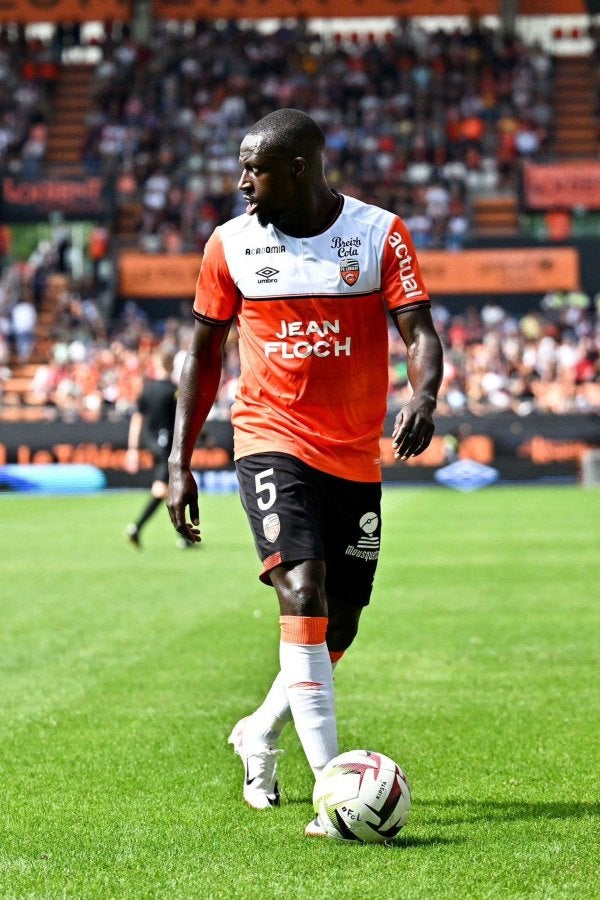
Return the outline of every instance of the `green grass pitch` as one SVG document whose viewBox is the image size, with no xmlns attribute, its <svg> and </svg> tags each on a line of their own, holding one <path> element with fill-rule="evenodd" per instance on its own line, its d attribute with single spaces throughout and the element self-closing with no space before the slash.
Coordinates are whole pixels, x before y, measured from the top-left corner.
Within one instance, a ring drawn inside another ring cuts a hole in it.
<svg viewBox="0 0 600 900">
<path fill-rule="evenodd" d="M 340 748 L 367 747 L 391 755 L 407 771 L 414 792 L 410 822 L 391 847 L 360 846 L 302 837 L 311 813 L 311 777 L 292 728 L 284 735 L 280 773 L 282 808 L 264 813 L 248 810 L 241 801 L 242 766 L 225 742 L 231 725 L 258 703 L 276 671 L 278 630 L 274 593 L 257 582 L 258 563 L 237 495 L 202 496 L 204 542 L 199 550 L 179 552 L 165 511 L 148 524 L 141 553 L 124 543 L 122 531 L 146 499 L 139 491 L 64 498 L 9 495 L 0 498 L 0 898 L 261 898 L 344 898 L 348 900 L 410 900 L 414 898 L 600 898 L 598 842 L 599 787 L 600 526 L 599 491 L 575 487 L 495 488 L 466 495 L 442 489 L 387 489 L 384 494 L 384 542 L 374 596 L 354 646 L 336 670 Z"/>
</svg>

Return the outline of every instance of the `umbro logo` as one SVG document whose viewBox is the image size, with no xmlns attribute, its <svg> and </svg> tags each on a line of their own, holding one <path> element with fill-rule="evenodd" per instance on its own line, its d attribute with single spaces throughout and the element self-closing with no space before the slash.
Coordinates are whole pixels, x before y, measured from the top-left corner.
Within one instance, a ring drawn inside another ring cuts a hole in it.
<svg viewBox="0 0 600 900">
<path fill-rule="evenodd" d="M 279 274 L 279 270 L 278 270 L 268 266 L 262 268 L 255 273 L 259 276 L 258 283 L 274 283 L 278 280 L 273 276 Z"/>
</svg>

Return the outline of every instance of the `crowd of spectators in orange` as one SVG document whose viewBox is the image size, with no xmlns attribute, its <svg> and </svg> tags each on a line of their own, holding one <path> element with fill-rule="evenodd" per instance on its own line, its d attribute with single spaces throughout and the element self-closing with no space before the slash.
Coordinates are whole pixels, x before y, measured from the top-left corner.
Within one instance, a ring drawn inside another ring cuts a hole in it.
<svg viewBox="0 0 600 900">
<path fill-rule="evenodd" d="M 143 211 L 139 240 L 147 250 L 201 249 L 214 226 L 242 209 L 235 196 L 239 140 L 246 126 L 279 105 L 304 108 L 321 124 L 326 134 L 329 178 L 334 187 L 398 212 L 409 224 L 417 246 L 460 247 L 469 228 L 469 197 L 474 193 L 515 187 L 519 163 L 526 158 L 544 159 L 551 139 L 553 58 L 540 47 L 475 23 L 470 30 L 429 32 L 402 20 L 391 34 L 346 40 L 320 36 L 307 22 L 287 23 L 268 35 L 236 22 L 183 24 L 156 22 L 151 41 L 139 46 L 126 31 L 106 43 L 92 83 L 92 101 L 82 155 L 89 170 L 115 177 L 119 199 L 140 198 Z"/>
<path fill-rule="evenodd" d="M 494 301 L 453 311 L 452 305 L 433 304 L 433 315 L 445 349 L 444 375 L 438 410 L 443 415 L 514 413 L 524 416 L 534 412 L 565 413 L 600 413 L 600 295 L 595 300 L 580 292 L 547 294 L 535 308 L 513 313 Z M 94 296 L 86 296 L 84 284 L 66 288 L 60 296 L 51 359 L 38 367 L 26 400 L 29 405 L 46 408 L 49 417 L 96 419 L 103 417 L 126 417 L 133 411 L 144 377 L 151 375 L 152 350 L 159 344 L 169 345 L 175 354 L 175 378 L 180 371 L 193 328 L 191 304 L 183 304 L 172 317 L 154 324 L 135 303 L 126 303 L 114 325 L 108 329 Z M 389 410 L 397 409 L 409 395 L 405 346 L 391 325 Z M 222 379 L 212 416 L 226 420 L 235 394 L 240 364 L 234 328 L 229 339 Z M 3 360 L 0 338 L 0 372 L 10 373 L 6 341 Z M 12 399 L 4 395 L 5 406 Z"/>
<path fill-rule="evenodd" d="M 237 150 L 243 128 L 277 106 L 290 105 L 307 109 L 326 131 L 330 178 L 334 186 L 398 212 L 408 221 L 418 246 L 460 246 L 469 227 L 469 196 L 475 192 L 514 186 L 520 160 L 545 158 L 552 132 L 552 57 L 538 45 L 529 46 L 522 40 L 475 23 L 470 30 L 429 32 L 404 21 L 390 34 L 345 40 L 321 36 L 306 22 L 286 23 L 268 35 L 247 24 L 198 22 L 195 26 L 157 21 L 148 43 L 135 42 L 127 26 L 107 30 L 93 78 L 81 158 L 89 170 L 113 180 L 120 200 L 139 198 L 143 211 L 139 241 L 148 249 L 201 249 L 214 225 L 238 211 L 231 188 L 235 181 Z M 60 73 L 61 41 L 26 40 L 23 31 L 15 41 L 4 31 L 0 35 L 0 169 L 16 176 L 37 177 L 44 165 L 53 88 Z"/>
<path fill-rule="evenodd" d="M 215 225 L 244 208 L 236 192 L 238 142 L 246 126 L 276 106 L 295 105 L 306 109 L 321 123 L 326 134 L 329 178 L 334 187 L 396 211 L 405 219 L 418 246 L 460 247 L 468 227 L 468 201 L 471 193 L 514 186 L 521 159 L 545 157 L 551 133 L 552 58 L 540 48 L 476 24 L 466 32 L 428 32 L 405 23 L 383 38 L 323 39 L 304 22 L 282 25 L 270 35 L 236 23 L 156 24 L 148 44 L 136 44 L 127 28 L 108 31 L 94 75 L 82 158 L 89 170 L 114 180 L 119 198 L 140 197 L 143 211 L 139 241 L 147 250 L 201 249 Z M 600 329 L 595 299 L 554 294 L 534 310 L 511 313 L 494 303 L 453 310 L 451 306 L 434 305 L 434 315 L 447 353 L 439 410 L 445 414 L 542 411 L 555 413 L 600 411 Z M 182 358 L 192 327 L 189 307 L 156 328 L 133 303 L 114 322 L 105 313 L 93 283 L 68 284 L 60 298 L 50 359 L 39 367 L 26 401 L 64 418 L 130 415 L 157 342 L 169 342 Z M 0 34 L 0 168 L 17 175 L 31 173 L 43 157 L 38 126 L 43 125 L 56 68 L 56 45 L 12 43 Z M 0 278 L 0 391 L 10 372 L 10 314 L 19 301 L 36 294 L 36 279 L 47 266 L 38 259 L 19 265 L 5 265 Z M 407 393 L 405 348 L 394 331 L 390 330 L 390 407 L 398 407 Z M 226 418 L 234 395 L 238 371 L 237 344 L 233 333 L 213 415 Z"/>
</svg>

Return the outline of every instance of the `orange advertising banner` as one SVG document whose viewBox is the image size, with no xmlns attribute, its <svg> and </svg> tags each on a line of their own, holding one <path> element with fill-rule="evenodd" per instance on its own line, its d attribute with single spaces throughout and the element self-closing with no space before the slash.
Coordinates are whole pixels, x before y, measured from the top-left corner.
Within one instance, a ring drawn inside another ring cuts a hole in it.
<svg viewBox="0 0 600 900">
<path fill-rule="evenodd" d="M 154 15 L 170 19 L 261 18 L 310 17 L 323 18 L 340 16 L 339 7 L 324 0 L 154 0 L 153 9 Z M 0 23 L 20 23 L 37 22 L 109 20 L 128 21 L 131 17 L 131 0 L 0 0 Z M 343 17 L 383 16 L 406 17 L 437 15 L 501 15 L 501 0 L 409 0 L 345 0 Z M 521 0 L 519 15 L 554 14 L 585 14 L 589 11 L 585 0 Z"/>
<path fill-rule="evenodd" d="M 583 14 L 589 14 L 589 10 L 587 0 L 520 0 L 518 11 L 519 15 L 540 15 Z"/>
<path fill-rule="evenodd" d="M 418 255 L 422 273 L 429 292 L 434 298 L 436 294 L 450 294 L 543 293 L 551 291 L 577 289 L 580 285 L 579 256 L 576 248 L 566 247 L 548 248 L 523 248 L 467 250 L 457 252 L 421 250 Z"/>
<path fill-rule="evenodd" d="M 523 171 L 523 186 L 525 203 L 528 208 L 542 210 L 561 208 L 569 210 L 578 207 L 595 210 L 600 209 L 600 163 L 592 160 L 543 164 L 527 164 Z"/>
<path fill-rule="evenodd" d="M 201 261 L 201 254 L 188 254 L 172 255 L 164 254 L 152 255 L 137 251 L 124 251 L 119 258 L 119 294 L 123 297 L 146 299 L 188 298 L 192 303 Z"/>
<path fill-rule="evenodd" d="M 327 0 L 154 0 L 153 9 L 155 16 L 174 19 L 184 19 L 247 18 L 251 19 L 272 18 L 284 18 L 379 17 L 383 16 L 406 17 L 436 15 L 496 15 L 500 14 L 501 0 L 403 0 L 345 0 L 342 11 L 338 5 Z"/>
<path fill-rule="evenodd" d="M 131 17 L 131 0 L 0 0 L 0 23 L 65 22 L 81 22 L 97 20 L 105 21 L 109 20 L 128 21 Z"/>
<path fill-rule="evenodd" d="M 424 250 L 419 251 L 420 266 L 428 289 L 433 298 L 437 294 L 543 293 L 549 291 L 578 289 L 580 284 L 578 251 L 569 247 L 525 248 L 470 250 L 456 252 Z M 140 251 L 124 251 L 119 258 L 119 296 L 143 299 L 193 298 L 201 260 L 201 254 L 147 254 Z"/>
</svg>

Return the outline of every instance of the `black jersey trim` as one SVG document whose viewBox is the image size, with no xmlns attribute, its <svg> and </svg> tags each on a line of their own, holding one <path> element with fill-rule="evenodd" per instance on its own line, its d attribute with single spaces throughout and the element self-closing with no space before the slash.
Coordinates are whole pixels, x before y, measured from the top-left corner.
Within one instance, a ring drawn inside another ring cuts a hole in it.
<svg viewBox="0 0 600 900">
<path fill-rule="evenodd" d="M 200 322 L 211 325 L 224 327 L 230 325 L 233 321 L 233 317 L 229 319 L 225 320 L 221 320 L 210 317 L 199 313 L 193 309 L 192 312 L 195 319 Z"/>
<path fill-rule="evenodd" d="M 412 303 L 399 306 L 389 310 L 389 311 L 392 316 L 396 316 L 409 311 L 413 311 L 416 309 L 425 307 L 426 308 L 430 308 L 431 304 L 430 300 L 422 300 L 418 301 L 415 301 Z"/>
</svg>

